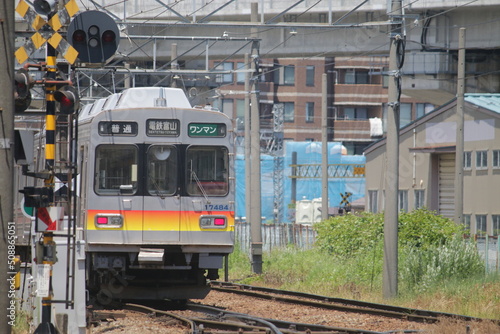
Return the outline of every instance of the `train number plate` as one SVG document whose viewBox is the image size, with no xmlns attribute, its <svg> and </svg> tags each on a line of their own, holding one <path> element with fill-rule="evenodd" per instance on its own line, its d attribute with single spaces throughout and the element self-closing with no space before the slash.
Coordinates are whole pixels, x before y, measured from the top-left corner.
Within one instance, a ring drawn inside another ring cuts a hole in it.
<svg viewBox="0 0 500 334">
<path fill-rule="evenodd" d="M 205 207 L 205 211 L 229 211 L 229 205 L 227 204 L 206 204 Z"/>
</svg>

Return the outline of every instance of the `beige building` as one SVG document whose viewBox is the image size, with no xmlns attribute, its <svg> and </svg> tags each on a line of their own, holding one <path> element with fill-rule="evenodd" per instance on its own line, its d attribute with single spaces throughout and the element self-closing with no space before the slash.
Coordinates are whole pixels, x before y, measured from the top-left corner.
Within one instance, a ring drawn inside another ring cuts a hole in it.
<svg viewBox="0 0 500 334">
<path fill-rule="evenodd" d="M 421 207 L 426 207 L 442 215 L 453 219 L 455 207 L 455 168 L 457 119 L 456 110 L 456 99 L 428 113 L 400 129 L 399 164 L 399 210 L 408 211 Z M 465 99 L 464 124 L 464 192 L 463 203 L 464 224 L 469 227 L 472 234 L 500 235 L 500 94 L 466 94 Z M 387 172 L 386 139 L 384 138 L 366 148 L 366 185 L 367 211 L 380 212 L 384 210 L 385 180 L 390 176 Z"/>
</svg>

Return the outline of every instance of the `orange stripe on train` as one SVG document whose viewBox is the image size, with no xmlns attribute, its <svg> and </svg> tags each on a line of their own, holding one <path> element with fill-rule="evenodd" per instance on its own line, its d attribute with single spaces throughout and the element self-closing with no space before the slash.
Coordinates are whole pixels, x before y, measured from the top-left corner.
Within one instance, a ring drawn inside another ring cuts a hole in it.
<svg viewBox="0 0 500 334">
<path fill-rule="evenodd" d="M 173 230 L 188 231 L 201 231 L 199 224 L 199 219 L 200 215 L 222 216 L 227 216 L 227 227 L 224 229 L 219 229 L 219 231 L 231 231 L 234 224 L 234 211 L 215 211 L 209 212 L 205 211 L 201 212 L 185 211 L 134 211 L 128 210 L 124 211 L 114 210 L 87 210 L 87 224 L 86 228 L 89 230 L 109 230 L 109 227 L 101 228 L 95 226 L 95 216 L 99 214 L 121 214 L 124 219 L 122 228 L 111 228 L 115 230 L 125 230 L 138 231 L 142 230 L 157 231 Z"/>
</svg>

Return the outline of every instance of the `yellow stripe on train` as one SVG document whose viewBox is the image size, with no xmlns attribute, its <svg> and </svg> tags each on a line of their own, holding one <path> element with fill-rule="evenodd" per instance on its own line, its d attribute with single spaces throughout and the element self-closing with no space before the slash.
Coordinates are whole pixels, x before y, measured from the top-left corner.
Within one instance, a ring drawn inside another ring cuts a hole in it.
<svg viewBox="0 0 500 334">
<path fill-rule="evenodd" d="M 226 224 L 225 228 L 217 228 L 221 231 L 231 231 L 234 225 L 234 211 L 201 212 L 181 211 L 132 211 L 106 210 L 88 210 L 86 230 L 108 230 L 112 229 L 117 230 L 140 231 L 142 230 L 151 231 L 179 230 L 180 231 L 198 231 L 207 230 L 201 228 L 199 220 L 200 216 L 209 216 L 226 217 Z"/>
</svg>

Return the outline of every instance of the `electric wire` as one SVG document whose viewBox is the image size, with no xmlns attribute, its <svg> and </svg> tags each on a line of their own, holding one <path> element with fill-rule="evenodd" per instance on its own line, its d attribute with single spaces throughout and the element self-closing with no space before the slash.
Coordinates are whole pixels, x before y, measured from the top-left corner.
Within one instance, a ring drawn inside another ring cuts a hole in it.
<svg viewBox="0 0 500 334">
<path fill-rule="evenodd" d="M 276 45 L 264 53 L 261 57 L 262 58 L 268 55 L 291 39 L 290 35 L 282 42 Z M 430 18 L 433 18 L 461 7 L 469 5 L 477 1 L 478 0 L 474 0 L 464 4 L 451 8 L 443 12 L 438 13 L 434 15 L 430 16 Z M 304 10 L 302 13 L 297 14 L 299 17 L 309 11 L 320 2 L 318 1 Z M 372 53 L 377 50 L 387 47 L 388 42 L 384 44 L 365 53 L 366 54 Z M 204 8 L 210 4 L 214 2 L 214 0 L 208 2 L 200 8 L 189 14 L 192 15 L 200 11 Z M 154 34 L 151 35 L 152 38 L 175 24 L 170 24 Z M 307 58 L 311 58 L 317 56 L 326 54 L 333 51 L 326 51 L 316 55 Z M 274 27 L 270 28 L 265 27 L 267 28 L 256 33 L 260 34 L 271 29 L 274 29 Z M 404 5 L 406 7 L 410 6 L 420 0 L 416 0 Z M 118 3 L 111 4 L 105 7 L 113 6 L 120 4 L 120 2 L 116 2 Z M 182 0 L 172 4 L 175 5 L 183 1 Z M 331 31 L 333 29 L 329 29 L 324 32 Z M 202 52 L 197 55 L 202 55 L 205 51 Z M 161 13 L 155 16 L 157 17 L 161 15 Z M 150 21 L 152 19 L 148 19 L 146 22 Z M 137 13 L 130 16 L 138 15 Z M 319 33 L 316 30 L 315 34 Z M 143 47 L 137 46 L 141 49 Z M 146 55 L 148 53 L 143 51 Z M 196 59 L 196 56 L 192 57 Z M 303 34 L 304 36 L 307 34 Z"/>
</svg>

